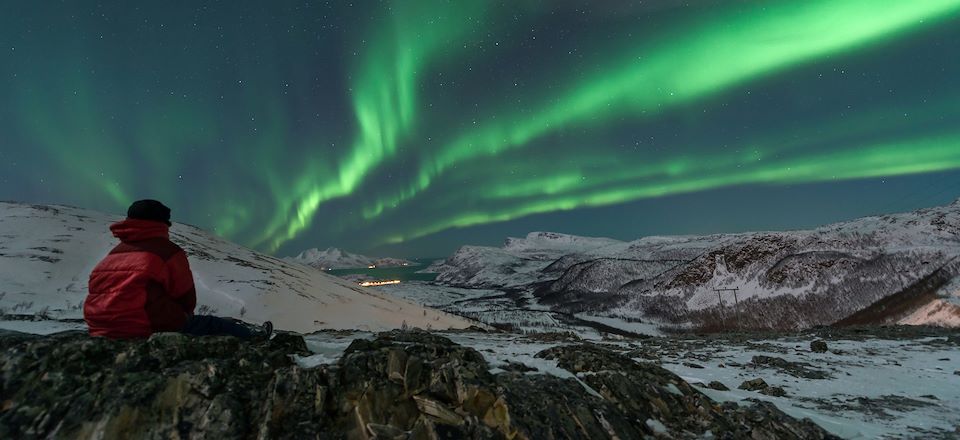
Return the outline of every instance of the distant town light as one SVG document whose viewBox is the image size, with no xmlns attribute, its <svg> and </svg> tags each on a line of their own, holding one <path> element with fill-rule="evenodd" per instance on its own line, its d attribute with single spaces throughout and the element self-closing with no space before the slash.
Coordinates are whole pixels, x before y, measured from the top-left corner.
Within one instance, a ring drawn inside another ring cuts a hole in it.
<svg viewBox="0 0 960 440">
<path fill-rule="evenodd" d="M 364 287 L 377 286 L 398 284 L 402 281 L 398 280 L 383 280 L 381 281 L 364 281 L 359 283 L 360 286 Z"/>
</svg>

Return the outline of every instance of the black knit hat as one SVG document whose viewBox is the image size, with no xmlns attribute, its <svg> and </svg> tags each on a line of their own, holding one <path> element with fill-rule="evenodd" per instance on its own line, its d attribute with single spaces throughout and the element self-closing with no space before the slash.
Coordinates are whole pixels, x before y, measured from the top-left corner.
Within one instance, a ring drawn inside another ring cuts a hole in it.
<svg viewBox="0 0 960 440">
<path fill-rule="evenodd" d="M 164 223 L 171 227 L 170 216 L 171 210 L 160 202 L 155 200 L 140 200 L 135 202 L 128 208 L 127 215 L 127 219 L 136 219 L 156 221 Z"/>
</svg>

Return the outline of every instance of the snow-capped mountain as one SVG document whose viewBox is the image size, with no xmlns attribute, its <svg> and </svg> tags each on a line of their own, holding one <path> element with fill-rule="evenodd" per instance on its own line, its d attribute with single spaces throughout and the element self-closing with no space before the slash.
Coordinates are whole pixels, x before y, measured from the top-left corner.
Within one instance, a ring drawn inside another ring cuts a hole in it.
<svg viewBox="0 0 960 440">
<path fill-rule="evenodd" d="M 585 253 L 596 249 L 621 243 L 614 239 L 584 237 L 548 232 L 531 232 L 524 238 L 507 238 L 504 245 L 498 248 L 483 246 L 463 246 L 447 259 L 432 265 L 423 271 L 438 273 L 436 281 L 445 284 L 466 287 L 489 288 L 518 287 L 541 281 L 550 277 L 542 271 L 554 261 L 566 255 Z"/>
<path fill-rule="evenodd" d="M 302 252 L 294 257 L 284 258 L 288 261 L 306 265 L 320 270 L 337 269 L 342 269 L 365 268 L 372 266 L 381 267 L 395 267 L 400 266 L 415 265 L 416 263 L 406 260 L 395 258 L 379 258 L 350 253 L 336 248 L 331 247 L 321 251 L 317 248 L 312 248 Z"/>
<path fill-rule="evenodd" d="M 535 290 L 541 302 L 559 311 L 632 320 L 644 319 L 703 328 L 755 327 L 760 328 L 802 328 L 833 323 L 848 318 L 860 323 L 925 323 L 960 326 L 960 200 L 949 205 L 906 213 L 862 218 L 806 231 L 768 232 L 690 236 L 647 237 L 630 242 L 563 236 L 563 240 L 511 240 L 502 248 L 466 246 L 435 268 L 440 274 L 437 281 L 457 286 Z"/>
<path fill-rule="evenodd" d="M 440 328 L 461 328 L 471 325 L 469 321 L 372 290 L 359 287 L 354 283 L 272 257 L 223 240 L 193 226 L 174 224 L 170 231 L 171 239 L 187 251 L 198 293 L 198 312 L 234 317 L 256 323 L 271 319 L 278 329 L 306 332 L 332 328 L 381 330 L 409 326 Z M 0 202 L 0 315 L 38 315 L 58 319 L 81 319 L 89 272 L 117 242 L 107 227 L 119 217 L 73 207 L 34 205 Z"/>
</svg>

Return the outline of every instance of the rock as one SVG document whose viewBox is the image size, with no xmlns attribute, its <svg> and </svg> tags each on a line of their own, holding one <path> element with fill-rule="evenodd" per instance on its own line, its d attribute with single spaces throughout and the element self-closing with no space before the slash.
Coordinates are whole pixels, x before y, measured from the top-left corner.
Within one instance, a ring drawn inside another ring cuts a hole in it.
<svg viewBox="0 0 960 440">
<path fill-rule="evenodd" d="M 508 361 L 508 362 L 500 367 L 502 370 L 521 373 L 532 372 L 538 371 L 538 369 L 534 367 L 529 366 L 519 362 Z"/>
<path fill-rule="evenodd" d="M 828 346 L 826 341 L 820 340 L 815 340 L 810 343 L 810 350 L 817 353 L 824 353 L 828 351 Z"/>
<path fill-rule="evenodd" d="M 698 369 L 702 369 L 705 368 L 701 365 L 689 362 L 684 362 L 683 365 L 690 368 Z"/>
<path fill-rule="evenodd" d="M 728 387 L 722 383 L 718 381 L 711 381 L 710 383 L 706 385 L 706 387 L 711 389 L 723 391 L 729 391 Z"/>
<path fill-rule="evenodd" d="M 955 370 L 954 373 L 956 375 L 960 375 L 960 370 Z"/>
<path fill-rule="evenodd" d="M 765 389 L 770 386 L 761 378 L 757 378 L 751 380 L 745 381 L 737 388 L 750 391 L 757 391 Z"/>
<path fill-rule="evenodd" d="M 641 438 L 653 436 L 692 438 L 709 434 L 721 438 L 833 438 L 808 420 L 797 420 L 762 402 L 719 405 L 678 377 L 654 363 L 638 363 L 603 346 L 587 344 L 554 347 L 537 354 L 573 374 L 583 373 L 578 378 L 542 374 L 490 373 L 490 366 L 476 350 L 458 345 L 441 336 L 421 331 L 395 331 L 353 341 L 337 363 L 307 370 L 295 364 L 291 356 L 307 349 L 301 337 L 288 334 L 270 341 L 247 341 L 226 337 L 190 337 L 162 333 L 146 341 L 111 341 L 74 333 L 30 338 L 0 335 L 0 438 L 298 438 L 428 439 Z"/>
<path fill-rule="evenodd" d="M 580 341 L 581 339 L 576 333 L 570 332 L 543 332 L 539 333 L 533 333 L 526 336 L 528 340 L 540 342 L 561 342 Z"/>
<path fill-rule="evenodd" d="M 778 397 L 782 397 L 786 395 L 786 393 L 784 389 L 780 387 L 774 386 L 769 386 L 765 388 L 758 391 L 762 394 Z"/>
<path fill-rule="evenodd" d="M 290 355 L 298 352 L 295 347 L 304 345 L 301 337 L 282 339 L 279 343 L 249 342 L 229 337 L 189 337 L 177 334 L 159 333 L 145 341 L 116 341 L 89 337 L 84 333 L 72 332 L 1 345 L 5 348 L 0 358 L 0 401 L 6 402 L 7 410 L 0 412 L 0 438 L 163 438 L 198 437 L 243 438 L 259 435 L 275 438 L 316 436 L 324 427 L 322 411 L 327 405 L 326 381 L 323 369 L 305 370 L 294 364 Z"/>
<path fill-rule="evenodd" d="M 559 395 L 546 397 L 546 393 L 553 394 L 562 387 L 554 385 L 541 387 L 537 401 L 566 401 L 571 415 L 583 420 L 581 413 L 592 407 L 594 413 L 600 411 L 605 417 L 600 427 L 608 426 L 612 428 L 595 434 L 588 430 L 588 438 L 612 438 L 614 432 L 618 438 L 640 438 L 654 434 L 649 422 L 639 427 L 629 422 L 630 419 L 647 421 L 652 419 L 665 428 L 667 437 L 683 437 L 691 433 L 703 434 L 707 431 L 720 438 L 748 438 L 756 430 L 767 430 L 778 434 L 769 438 L 826 438 L 831 436 L 809 421 L 784 423 L 784 417 L 789 418 L 772 406 L 755 411 L 766 414 L 765 425 L 759 425 L 749 417 L 754 411 L 746 411 L 736 406 L 721 407 L 674 374 L 653 363 L 634 362 L 624 356 L 593 344 L 584 344 L 577 346 L 557 346 L 538 353 L 535 357 L 557 361 L 559 367 L 576 374 L 590 388 L 586 391 L 601 401 L 582 409 L 570 404 L 569 398 Z M 531 432 L 542 432 L 534 438 L 562 438 L 579 436 L 542 426 Z M 515 384 L 504 387 L 508 393 L 523 389 Z M 552 376 L 525 376 L 553 380 Z M 645 435 L 635 435 L 633 430 L 638 430 Z M 530 401 L 520 401 L 524 405 L 531 405 Z M 609 410 L 604 404 L 614 405 Z M 516 412 L 525 409 L 515 407 Z"/>
<path fill-rule="evenodd" d="M 465 419 L 459 415 L 435 400 L 420 396 L 412 396 L 421 413 L 433 417 L 437 422 L 452 425 L 462 425 Z"/>
<path fill-rule="evenodd" d="M 747 365 L 756 368 L 773 368 L 790 375 L 794 377 L 810 379 L 827 379 L 833 377 L 828 373 L 821 370 L 814 369 L 808 364 L 800 362 L 794 362 L 788 361 L 782 358 L 761 355 L 753 356 L 751 362 Z"/>
<path fill-rule="evenodd" d="M 366 426 L 368 432 L 376 438 L 379 439 L 390 439 L 405 440 L 408 436 L 407 432 L 393 426 L 373 423 L 368 423 Z"/>
</svg>

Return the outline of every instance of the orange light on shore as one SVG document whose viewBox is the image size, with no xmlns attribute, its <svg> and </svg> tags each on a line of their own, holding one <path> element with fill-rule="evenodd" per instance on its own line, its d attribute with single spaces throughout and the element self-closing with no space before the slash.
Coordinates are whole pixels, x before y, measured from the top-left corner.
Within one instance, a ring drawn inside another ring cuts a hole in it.
<svg viewBox="0 0 960 440">
<path fill-rule="evenodd" d="M 382 281 L 368 281 L 360 282 L 359 285 L 363 287 L 377 286 L 398 284 L 402 281 L 398 280 L 384 280 Z"/>
</svg>

